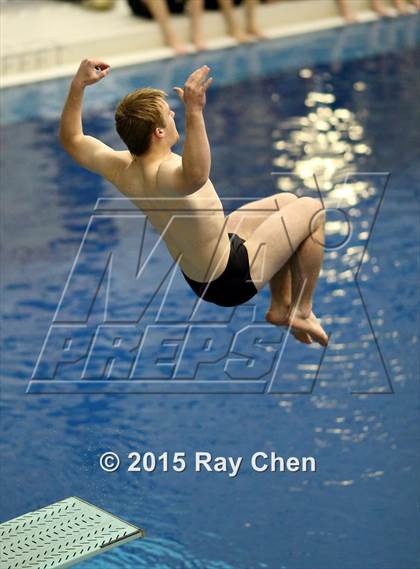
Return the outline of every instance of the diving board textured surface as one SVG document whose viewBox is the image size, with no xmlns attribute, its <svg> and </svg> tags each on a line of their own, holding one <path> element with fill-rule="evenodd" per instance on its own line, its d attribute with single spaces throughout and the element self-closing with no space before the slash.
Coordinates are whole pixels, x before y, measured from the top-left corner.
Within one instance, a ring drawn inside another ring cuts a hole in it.
<svg viewBox="0 0 420 569">
<path fill-rule="evenodd" d="M 116 546 L 144 536 L 144 531 L 77 497 L 70 497 L 39 510 L 21 516 L 0 525 L 1 556 L 0 569 L 44 569 L 67 568 L 81 561 L 106 551 Z"/>
</svg>

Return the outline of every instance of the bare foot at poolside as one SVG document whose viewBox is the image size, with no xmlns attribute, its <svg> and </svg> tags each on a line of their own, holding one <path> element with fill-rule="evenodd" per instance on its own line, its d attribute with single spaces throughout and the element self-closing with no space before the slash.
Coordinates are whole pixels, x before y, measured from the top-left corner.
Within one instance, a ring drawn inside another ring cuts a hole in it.
<svg viewBox="0 0 420 569">
<path fill-rule="evenodd" d="M 178 40 L 178 39 L 174 34 L 172 37 L 172 35 L 167 38 L 167 45 L 172 48 L 173 52 L 175 56 L 180 55 L 184 55 L 188 53 L 188 50 L 186 46 Z"/>
<path fill-rule="evenodd" d="M 256 27 L 251 27 L 246 30 L 247 35 L 256 40 L 263 40 L 267 39 L 267 37 L 261 30 Z"/>
<path fill-rule="evenodd" d="M 292 310 L 285 320 L 284 314 L 272 308 L 272 305 L 266 314 L 266 320 L 274 325 L 283 326 L 290 326 L 292 334 L 300 341 L 307 343 L 317 342 L 326 347 L 328 343 L 328 337 L 314 313 L 312 311 L 307 317 L 297 310 Z M 307 342 L 308 336 L 311 342 Z"/>
<path fill-rule="evenodd" d="M 208 45 L 200 38 L 202 37 L 196 37 L 198 38 L 193 38 L 193 43 L 195 47 L 196 50 L 200 52 L 201 51 L 205 51 L 208 49 Z"/>
<path fill-rule="evenodd" d="M 235 29 L 231 30 L 230 29 L 229 35 L 235 39 L 238 43 L 251 43 L 256 40 L 252 36 L 245 32 L 244 32 L 238 28 Z"/>
<path fill-rule="evenodd" d="M 403 0 L 394 0 L 394 5 L 397 10 L 401 15 L 405 15 L 412 14 L 413 12 L 413 7 L 408 4 Z"/>
<path fill-rule="evenodd" d="M 175 56 L 182 55 L 184 55 L 188 53 L 188 50 L 184 45 L 180 44 L 175 44 L 171 45 L 172 48 Z"/>
<path fill-rule="evenodd" d="M 349 8 L 346 3 L 342 10 L 342 15 L 347 24 L 352 24 L 358 22 L 358 18 L 355 12 Z"/>
<path fill-rule="evenodd" d="M 395 15 L 393 11 L 386 8 L 381 4 L 383 3 L 375 3 L 372 7 L 373 11 L 380 17 L 394 17 Z"/>
<path fill-rule="evenodd" d="M 344 16 L 345 21 L 347 24 L 351 24 L 358 23 L 359 20 L 356 14 L 355 13 L 351 13 L 346 16 Z"/>
</svg>

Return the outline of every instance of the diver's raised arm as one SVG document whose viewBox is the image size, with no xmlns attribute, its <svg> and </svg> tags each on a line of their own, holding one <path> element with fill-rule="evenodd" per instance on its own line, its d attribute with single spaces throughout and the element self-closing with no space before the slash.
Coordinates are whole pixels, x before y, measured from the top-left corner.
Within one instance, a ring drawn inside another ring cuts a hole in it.
<svg viewBox="0 0 420 569">
<path fill-rule="evenodd" d="M 86 86 L 96 83 L 102 79 L 108 74 L 110 66 L 102 61 L 85 59 L 81 63 L 77 72 L 72 80 L 68 95 L 62 112 L 59 137 L 64 148 L 81 166 L 101 175 L 113 183 L 117 180 L 120 172 L 129 162 L 128 152 L 115 151 L 104 143 L 94 137 L 83 134 L 82 109 L 84 90 Z"/>
<path fill-rule="evenodd" d="M 203 66 L 191 74 L 188 78 L 183 88 L 175 87 L 174 89 L 185 106 L 185 142 L 182 157 L 182 164 L 183 174 L 187 182 L 198 189 L 206 183 L 210 175 L 211 157 L 210 148 L 207 135 L 203 113 L 206 101 L 206 92 L 212 81 L 208 76 L 210 70 L 208 66 Z"/>
<path fill-rule="evenodd" d="M 72 143 L 76 137 L 83 135 L 82 116 L 82 107 L 84 91 L 85 87 L 93 84 L 104 78 L 107 74 L 110 66 L 102 61 L 85 59 L 81 63 L 72 81 L 64 108 L 62 113 L 60 125 L 60 140 L 64 147 Z"/>
</svg>

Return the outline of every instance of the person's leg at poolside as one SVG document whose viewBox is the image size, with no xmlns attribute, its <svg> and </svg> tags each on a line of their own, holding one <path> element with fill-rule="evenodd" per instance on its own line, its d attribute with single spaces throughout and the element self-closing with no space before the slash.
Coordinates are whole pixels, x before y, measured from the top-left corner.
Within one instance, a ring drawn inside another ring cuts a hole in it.
<svg viewBox="0 0 420 569">
<path fill-rule="evenodd" d="M 351 8 L 349 2 L 349 0 L 337 0 L 338 5 L 340 12 L 342 16 L 346 21 L 348 23 L 353 23 L 357 21 L 357 17 L 355 13 Z"/>
<path fill-rule="evenodd" d="M 255 230 L 245 244 L 249 254 L 251 277 L 256 287 L 260 289 L 268 282 L 290 261 L 292 276 L 292 306 L 287 322 L 284 322 L 283 305 L 283 297 L 274 293 L 271 306 L 267 314 L 267 320 L 278 325 L 289 324 L 293 329 L 310 335 L 312 339 L 324 345 L 328 342 L 327 336 L 312 311 L 312 299 L 322 264 L 323 254 L 324 211 L 320 202 L 312 198 L 304 197 L 285 205 L 281 210 L 269 216 Z M 284 283 L 280 275 L 276 276 L 273 285 L 279 280 Z"/>
<path fill-rule="evenodd" d="M 384 17 L 389 17 L 393 15 L 383 4 L 382 0 L 371 0 L 371 6 L 372 10 L 376 12 L 379 16 Z"/>
<path fill-rule="evenodd" d="M 207 47 L 203 39 L 203 29 L 202 24 L 203 20 L 204 0 L 188 0 L 186 7 L 188 13 L 190 17 L 190 22 L 191 38 L 197 50 L 199 51 L 207 49 Z"/>
<path fill-rule="evenodd" d="M 150 12 L 160 27 L 165 41 L 170 47 L 172 47 L 176 54 L 182 54 L 187 51 L 176 35 L 170 20 L 170 14 L 166 0 L 144 0 Z"/>
<path fill-rule="evenodd" d="M 420 10 L 420 0 L 410 0 L 411 5 L 418 10 Z"/>
<path fill-rule="evenodd" d="M 396 10 L 401 14 L 405 15 L 413 13 L 412 7 L 405 1 L 407 0 L 393 0 L 393 5 Z"/>
<path fill-rule="evenodd" d="M 256 19 L 256 15 L 257 5 L 259 4 L 259 0 L 244 0 L 245 19 L 246 25 L 246 33 L 253 37 L 257 39 L 264 39 L 265 37 L 264 35 L 258 27 Z"/>
<path fill-rule="evenodd" d="M 246 241 L 251 238 L 255 231 L 262 223 L 266 221 L 267 217 L 279 211 L 287 205 L 298 200 L 297 196 L 290 193 L 285 192 L 273 195 L 247 204 L 237 209 L 228 216 L 227 221 L 226 230 L 237 234 Z M 290 261 L 276 273 L 269 282 L 272 298 L 270 307 L 267 312 L 273 311 L 273 307 L 275 307 L 277 318 L 282 314 L 283 320 L 283 324 L 287 326 L 292 304 L 292 278 L 291 263 Z M 292 332 L 298 340 L 304 343 L 311 344 L 311 339 L 308 334 L 296 330 Z"/>
<path fill-rule="evenodd" d="M 223 15 L 225 20 L 228 33 L 240 43 L 248 42 L 252 40 L 249 35 L 242 31 L 237 21 L 235 13 L 235 8 L 234 4 L 232 0 L 218 0 L 218 4 L 221 11 Z"/>
</svg>

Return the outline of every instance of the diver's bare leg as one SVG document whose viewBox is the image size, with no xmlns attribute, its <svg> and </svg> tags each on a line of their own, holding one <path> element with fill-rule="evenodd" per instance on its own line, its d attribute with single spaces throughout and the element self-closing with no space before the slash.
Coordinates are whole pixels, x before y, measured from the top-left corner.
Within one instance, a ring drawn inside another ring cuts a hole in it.
<svg viewBox="0 0 420 569">
<path fill-rule="evenodd" d="M 297 202 L 298 198 L 293 194 L 285 192 L 280 193 L 249 203 L 232 212 L 227 218 L 226 230 L 230 232 L 237 233 L 246 241 L 250 240 L 257 229 L 273 215 L 277 214 L 290 204 Z M 292 305 L 292 276 L 291 265 L 296 262 L 294 254 L 269 280 L 271 295 L 271 300 L 267 315 L 273 319 L 277 325 L 289 326 L 290 316 Z M 296 339 L 306 344 L 312 343 L 311 337 L 307 333 L 292 328 L 292 332 Z M 305 199 L 299 203 L 305 204 Z M 296 290 L 299 284 L 295 284 Z M 265 285 L 265 281 L 260 288 Z"/>
<path fill-rule="evenodd" d="M 270 306 L 266 314 L 266 319 L 273 323 L 271 319 L 275 318 L 275 324 L 281 326 L 289 326 L 291 313 L 293 306 L 293 294 L 292 271 L 291 267 L 295 256 L 292 256 L 289 262 L 284 265 L 272 278 L 269 283 L 271 295 L 271 299 Z M 297 329 L 292 328 L 291 331 L 293 335 L 297 340 L 306 344 L 311 344 L 312 340 L 310 335 Z"/>
<path fill-rule="evenodd" d="M 286 192 L 282 192 L 247 204 L 237 209 L 228 216 L 226 228 L 228 232 L 238 233 L 244 240 L 250 239 L 258 227 L 271 215 L 280 211 L 287 205 L 294 202 L 298 199 L 296 195 Z M 267 313 L 276 314 L 277 324 L 281 324 L 288 325 L 290 313 L 292 305 L 292 281 L 291 260 L 275 273 L 269 282 L 271 294 L 270 306 Z M 309 344 L 313 342 L 308 334 L 295 330 L 291 330 L 296 339 L 304 343 Z"/>
<path fill-rule="evenodd" d="M 311 234 L 299 247 L 295 255 L 293 255 L 290 262 L 292 271 L 292 302 L 293 306 L 303 313 L 309 315 L 312 309 L 313 294 L 316 286 L 323 260 L 324 246 L 324 216 L 321 212 L 322 219 L 318 222 L 314 217 L 313 223 L 316 228 Z"/>
<path fill-rule="evenodd" d="M 291 262 L 289 261 L 276 273 L 269 282 L 271 297 L 271 303 L 268 312 L 275 312 L 279 319 L 286 325 L 289 317 L 292 306 L 292 279 Z"/>
<path fill-rule="evenodd" d="M 313 301 L 313 296 L 318 279 L 323 260 L 324 246 L 324 217 L 322 213 L 322 219 L 317 225 L 316 229 L 300 246 L 296 254 L 291 257 L 290 264 L 292 275 L 292 307 L 290 313 L 290 324 L 293 329 L 300 330 L 304 329 L 308 320 L 315 324 L 318 322 L 312 311 Z M 313 222 L 316 223 L 316 217 Z"/>
<path fill-rule="evenodd" d="M 245 244 L 247 248 L 251 264 L 251 277 L 256 286 L 261 289 L 265 283 L 270 281 L 279 270 L 286 265 L 297 252 L 299 265 L 293 271 L 294 261 L 292 258 L 292 309 L 289 319 L 289 324 L 295 330 L 309 334 L 312 339 L 324 345 L 328 343 L 328 338 L 312 311 L 312 297 L 317 281 L 321 267 L 323 255 L 323 237 L 324 211 L 320 202 L 311 198 L 304 197 L 294 201 L 270 216 L 259 226 Z M 279 326 L 285 323 L 274 308 L 267 313 L 267 320 Z"/>
</svg>

